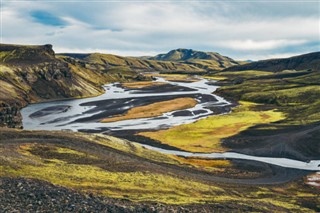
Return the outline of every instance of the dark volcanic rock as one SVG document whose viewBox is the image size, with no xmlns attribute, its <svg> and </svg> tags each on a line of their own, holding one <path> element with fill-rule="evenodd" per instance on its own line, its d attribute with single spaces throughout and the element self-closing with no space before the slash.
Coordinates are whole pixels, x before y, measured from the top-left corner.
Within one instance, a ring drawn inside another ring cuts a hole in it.
<svg viewBox="0 0 320 213">
<path fill-rule="evenodd" d="M 65 188 L 56 186 L 46 182 L 42 181 L 19 178 L 15 179 L 11 178 L 0 178 L 0 208 L 2 212 L 132 212 L 120 206 L 109 204 L 98 198 L 91 195 L 86 195 L 80 194 L 75 191 L 69 190 Z"/>
<path fill-rule="evenodd" d="M 157 203 L 136 203 L 123 199 L 115 199 L 97 196 L 92 194 L 83 194 L 73 190 L 51 184 L 47 182 L 33 179 L 17 178 L 12 178 L 2 177 L 0 180 L 0 212 L 6 213 L 17 212 L 97 212 L 101 213 L 108 212 L 116 212 L 127 213 L 131 212 L 136 213 L 151 213 L 158 212 L 162 213 L 171 212 L 179 212 L 183 213 L 196 212 L 201 212 L 230 211 L 240 208 L 236 203 L 227 203 L 226 205 L 216 204 L 193 204 L 185 206 L 177 205 L 168 205 Z M 257 209 L 242 204 L 241 209 L 244 211 L 252 211 Z"/>
</svg>

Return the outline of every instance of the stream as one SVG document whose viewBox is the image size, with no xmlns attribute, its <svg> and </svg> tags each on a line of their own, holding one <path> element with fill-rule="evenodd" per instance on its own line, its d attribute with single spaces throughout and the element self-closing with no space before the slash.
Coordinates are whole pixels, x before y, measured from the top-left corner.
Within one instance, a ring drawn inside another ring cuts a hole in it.
<svg viewBox="0 0 320 213">
<path fill-rule="evenodd" d="M 163 78 L 158 78 L 154 81 L 166 83 L 170 87 L 166 86 L 161 89 L 144 90 L 138 89 L 127 89 L 120 87 L 119 83 L 108 84 L 104 86 L 105 93 L 97 97 L 78 99 L 54 101 L 34 104 L 30 104 L 21 111 L 24 129 L 29 130 L 53 130 L 76 131 L 83 131 L 101 133 L 109 133 L 114 131 L 133 130 L 137 130 L 142 131 L 164 129 L 175 126 L 194 122 L 214 114 L 218 114 L 229 113 L 228 108 L 231 104 L 222 97 L 212 94 L 218 87 L 212 84 L 212 80 L 204 79 L 194 82 L 172 82 L 168 81 Z M 187 157 L 199 157 L 213 159 L 242 159 L 262 162 L 287 168 L 315 171 L 320 171 L 320 160 L 314 160 L 306 162 L 285 158 L 259 157 L 230 152 L 220 153 L 195 153 L 165 149 L 153 146 L 142 144 L 145 148 L 167 154 L 172 154 Z M 180 97 L 191 97 L 197 100 L 198 104 L 192 108 L 164 113 L 160 116 L 149 118 L 143 118 L 104 123 L 99 122 L 101 119 L 125 113 L 128 109 Z"/>
</svg>

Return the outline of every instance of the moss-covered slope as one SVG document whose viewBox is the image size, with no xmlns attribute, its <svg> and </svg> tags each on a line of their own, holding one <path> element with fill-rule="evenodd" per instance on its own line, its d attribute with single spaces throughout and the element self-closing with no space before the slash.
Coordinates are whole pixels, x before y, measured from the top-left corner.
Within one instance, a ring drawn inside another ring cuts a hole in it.
<svg viewBox="0 0 320 213">
<path fill-rule="evenodd" d="M 142 72 L 147 71 L 170 72 L 193 73 L 203 73 L 207 71 L 205 68 L 200 68 L 191 64 L 181 63 L 182 62 L 165 61 L 161 61 L 141 59 L 132 57 L 125 57 L 108 54 L 95 53 L 89 54 L 76 54 L 70 53 L 72 54 L 61 54 L 61 56 L 66 56 L 78 59 L 84 62 L 89 63 L 95 64 L 109 70 L 113 70 L 138 71 Z"/>
<path fill-rule="evenodd" d="M 0 44 L 0 82 L 1 86 L 0 101 L 0 126 L 19 127 L 21 118 L 20 119 L 19 109 L 25 106 L 29 103 L 53 99 L 76 97 L 83 97 L 97 95 L 103 92 L 102 85 L 108 82 L 120 81 L 123 82 L 142 78 L 139 74 L 133 71 L 125 72 L 121 70 L 106 70 L 105 67 L 94 64 L 84 62 L 65 57 L 56 57 L 51 45 L 37 46 L 29 46 Z"/>
<path fill-rule="evenodd" d="M 156 55 L 155 57 L 150 57 L 149 59 L 153 60 L 168 61 L 183 62 L 190 65 L 203 69 L 210 71 L 217 70 L 221 70 L 225 68 L 237 65 L 241 64 L 240 63 L 228 57 L 220 55 L 219 53 L 211 52 L 196 51 L 191 49 L 186 49 L 180 48 L 178 49 L 172 50 L 167 53 L 163 54 Z"/>
<path fill-rule="evenodd" d="M 279 185 L 268 186 L 264 185 L 238 184 L 235 179 L 229 179 L 233 182 L 225 183 L 218 181 L 210 171 L 204 171 L 199 167 L 193 166 L 196 162 L 214 169 L 220 169 L 219 173 L 225 173 L 224 167 L 233 167 L 234 165 L 222 160 L 211 160 L 207 162 L 200 159 L 193 159 L 195 162 L 189 162 L 185 159 L 176 159 L 169 155 L 165 155 L 144 148 L 138 144 L 108 136 L 76 133 L 33 131 L 19 131 L 11 129 L 0 130 L 0 178 L 24 178 L 45 181 L 53 184 L 57 187 L 61 186 L 78 193 L 86 195 L 108 198 L 125 199 L 127 206 L 134 201 L 138 205 L 156 206 L 160 203 L 165 208 L 171 205 L 178 205 L 188 209 L 193 205 L 198 206 L 191 211 L 180 211 L 184 212 L 200 212 L 209 207 L 208 213 L 219 209 L 223 212 L 309 212 L 317 212 L 319 208 L 319 198 L 312 187 L 304 184 L 303 179 Z M 45 202 L 48 197 L 40 196 L 35 200 Z M 0 190 L 1 198 L 5 192 L 15 195 L 12 191 Z M 189 165 L 185 165 L 183 161 L 187 161 Z M 131 212 L 139 212 L 133 208 Z M 15 196 L 10 199 L 17 201 Z M 8 207 L 7 203 L 1 205 Z M 288 172 L 279 170 L 280 173 Z M 23 202 L 27 199 L 23 197 Z"/>
<path fill-rule="evenodd" d="M 254 102 L 261 104 L 261 109 L 277 109 L 285 115 L 285 119 L 279 121 L 271 124 L 254 126 L 238 134 L 224 140 L 224 145 L 229 148 L 237 150 L 244 153 L 265 156 L 269 156 L 286 157 L 303 160 L 318 159 L 320 151 L 320 130 L 319 126 L 320 120 L 320 74 L 319 70 L 309 70 L 285 70 L 277 72 L 269 72 L 253 70 L 241 71 L 225 71 L 215 74 L 215 78 L 226 79 L 219 82 L 223 86 L 218 89 L 217 93 L 229 99 Z"/>
<path fill-rule="evenodd" d="M 281 59 L 272 59 L 259 61 L 232 67 L 225 69 L 225 71 L 234 71 L 251 70 L 255 70 L 268 71 L 277 72 L 285 70 L 302 70 L 307 69 L 316 70 L 320 70 L 320 52 L 313 52 L 315 53 L 310 53 L 293 57 Z"/>
</svg>

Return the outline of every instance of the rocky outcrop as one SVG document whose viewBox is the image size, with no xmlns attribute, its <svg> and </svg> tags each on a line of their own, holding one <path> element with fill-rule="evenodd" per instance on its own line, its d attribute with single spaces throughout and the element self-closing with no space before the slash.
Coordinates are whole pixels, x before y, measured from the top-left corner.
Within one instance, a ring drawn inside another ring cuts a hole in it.
<svg viewBox="0 0 320 213">
<path fill-rule="evenodd" d="M 22 128 L 21 121 L 22 118 L 20 113 L 20 109 L 27 104 L 25 103 L 23 103 L 19 104 L 18 102 L 13 104 L 4 103 L 0 104 L 0 122 L 1 126 L 5 126 L 15 128 Z"/>
<path fill-rule="evenodd" d="M 1 56 L 0 61 L 6 63 L 16 64 L 20 64 L 21 65 L 22 63 L 29 64 L 37 64 L 35 63 L 50 61 L 55 60 L 55 53 L 52 48 L 52 45 L 48 44 L 44 45 L 19 45 L 1 44 L 0 47 Z"/>
</svg>

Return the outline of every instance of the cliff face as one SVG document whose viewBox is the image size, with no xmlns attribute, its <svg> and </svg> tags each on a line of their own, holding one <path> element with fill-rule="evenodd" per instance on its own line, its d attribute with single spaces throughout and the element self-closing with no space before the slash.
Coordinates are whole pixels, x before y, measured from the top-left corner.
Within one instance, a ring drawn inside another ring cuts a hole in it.
<svg viewBox="0 0 320 213">
<path fill-rule="evenodd" d="M 70 58 L 56 57 L 51 45 L 37 46 L 29 46 L 5 45 L 1 44 L 0 50 L 0 83 L 1 87 L 0 100 L 0 126 L 15 127 L 21 127 L 21 120 L 20 109 L 30 103 L 52 99 L 68 98 L 73 97 L 84 97 L 97 95 L 103 93 L 102 85 L 108 82 L 119 81 L 129 81 L 139 77 L 138 73 L 132 72 L 123 74 L 120 72 L 107 72 L 104 68 Z"/>
<path fill-rule="evenodd" d="M 41 62 L 51 61 L 55 59 L 55 54 L 52 48 L 52 45 L 49 44 L 40 46 L 32 45 L 19 45 L 1 44 L 0 46 L 1 58 L 1 62 L 20 65 L 23 64 L 35 64 Z"/>
</svg>

